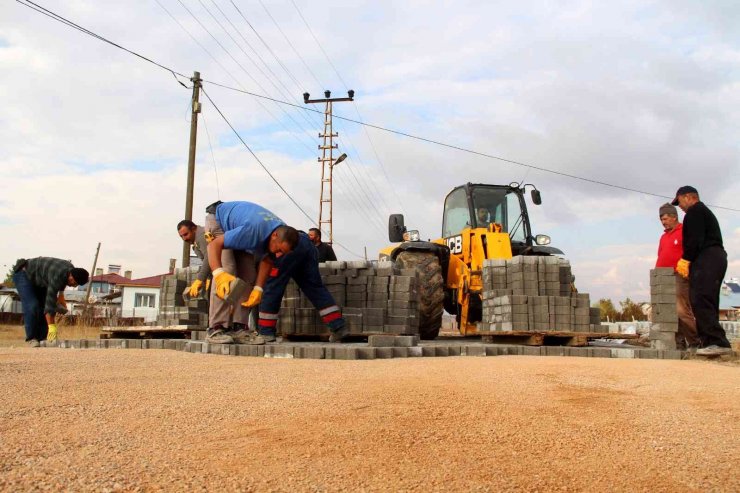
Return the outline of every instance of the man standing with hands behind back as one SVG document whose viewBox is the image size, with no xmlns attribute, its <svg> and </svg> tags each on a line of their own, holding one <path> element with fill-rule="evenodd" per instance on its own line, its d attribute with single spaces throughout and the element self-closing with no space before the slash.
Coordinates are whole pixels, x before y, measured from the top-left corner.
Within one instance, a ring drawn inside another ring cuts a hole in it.
<svg viewBox="0 0 740 493">
<path fill-rule="evenodd" d="M 716 217 L 699 198 L 698 192 L 693 186 L 682 186 L 677 190 L 675 199 L 670 204 L 679 206 L 685 213 L 683 228 L 683 255 L 676 265 L 676 271 L 683 277 L 689 279 L 691 304 L 696 321 L 698 335 L 704 348 L 697 350 L 697 354 L 713 356 L 732 353 L 731 346 L 719 321 L 719 298 L 720 290 L 727 268 L 727 255 L 723 247 L 721 231 Z"/>
</svg>

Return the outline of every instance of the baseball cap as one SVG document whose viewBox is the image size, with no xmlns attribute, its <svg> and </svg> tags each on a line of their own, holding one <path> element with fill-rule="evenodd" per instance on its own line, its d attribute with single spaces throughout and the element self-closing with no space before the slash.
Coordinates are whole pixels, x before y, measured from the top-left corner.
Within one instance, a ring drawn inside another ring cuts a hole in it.
<svg viewBox="0 0 740 493">
<path fill-rule="evenodd" d="M 675 206 L 679 204 L 678 197 L 685 194 L 692 193 L 698 194 L 698 191 L 692 186 L 687 185 L 681 187 L 677 190 L 676 195 L 674 199 L 670 204 Z"/>
</svg>

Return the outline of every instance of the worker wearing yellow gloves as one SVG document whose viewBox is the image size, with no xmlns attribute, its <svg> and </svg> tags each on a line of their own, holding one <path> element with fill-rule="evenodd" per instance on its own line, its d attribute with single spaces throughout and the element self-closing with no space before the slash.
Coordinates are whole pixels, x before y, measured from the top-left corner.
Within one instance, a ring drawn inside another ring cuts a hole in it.
<svg viewBox="0 0 740 493">
<path fill-rule="evenodd" d="M 208 247 L 209 260 L 213 272 L 218 296 L 227 296 L 234 276 L 223 270 L 220 260 L 222 249 L 229 248 L 236 252 L 252 252 L 260 259 L 256 280 L 249 296 L 241 305 L 246 308 L 259 307 L 258 336 L 251 338 L 249 344 L 264 344 L 276 340 L 277 324 L 281 302 L 287 284 L 292 279 L 317 309 L 323 321 L 330 329 L 330 342 L 341 342 L 349 333 L 341 312 L 334 299 L 323 284 L 318 268 L 317 251 L 307 234 L 288 226 L 276 215 L 259 205 L 251 202 L 227 202 L 212 204 L 215 218 L 224 233 L 215 237 Z"/>
<path fill-rule="evenodd" d="M 68 286 L 74 287 L 87 284 L 90 274 L 84 269 L 75 267 L 69 261 L 50 257 L 39 257 L 31 259 L 19 259 L 14 266 L 12 278 L 21 299 L 27 343 L 32 347 L 39 347 L 41 342 L 46 340 L 53 341 L 57 336 L 57 328 L 55 322 L 55 316 L 67 309 L 60 304 L 64 303 L 64 296 L 59 294 Z"/>
<path fill-rule="evenodd" d="M 251 286 L 254 282 L 255 275 L 254 259 L 251 254 L 243 252 L 237 252 L 227 249 L 222 252 L 222 268 L 217 272 L 212 273 L 207 254 L 208 243 L 218 236 L 223 235 L 213 213 L 207 213 L 205 227 L 200 226 L 188 220 L 178 222 L 178 234 L 184 241 L 193 244 L 193 250 L 203 261 L 196 277 L 188 289 L 189 297 L 198 297 L 204 290 L 208 292 L 210 285 L 210 278 L 212 274 L 214 289 L 210 291 L 209 302 L 209 324 L 206 340 L 213 343 L 245 342 L 249 339 L 248 324 L 250 310 L 240 307 L 233 309 L 224 301 L 225 296 L 219 294 L 223 294 L 231 281 L 235 279 L 235 274 L 239 273 L 240 277 Z"/>
</svg>

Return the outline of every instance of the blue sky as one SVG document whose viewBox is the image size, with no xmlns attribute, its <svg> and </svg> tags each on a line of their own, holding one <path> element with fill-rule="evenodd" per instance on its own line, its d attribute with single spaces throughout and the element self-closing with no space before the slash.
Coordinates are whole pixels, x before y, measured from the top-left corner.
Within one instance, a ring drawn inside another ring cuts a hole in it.
<svg viewBox="0 0 740 493">
<path fill-rule="evenodd" d="M 194 218 L 214 199 L 258 201 L 298 228 L 307 229 L 318 216 L 320 168 L 316 162 L 322 121 L 318 115 L 214 86 L 209 80 L 301 104 L 303 91 L 318 97 L 328 88 L 337 97 L 354 88 L 357 102 L 336 104 L 336 114 L 401 131 L 553 170 L 668 196 L 683 184 L 695 185 L 706 203 L 738 208 L 740 89 L 740 5 L 732 2 L 458 2 L 306 2 L 276 1 L 234 0 L 260 37 L 256 35 L 228 0 L 182 0 L 226 51 L 174 0 L 127 2 L 75 0 L 41 2 L 45 7 L 185 75 L 200 70 L 210 96 L 302 210 L 285 197 L 202 94 L 203 113 L 213 146 L 212 157 L 203 121 L 199 127 Z M 170 73 L 9 1 L 0 6 L 0 93 L 5 103 L 0 118 L 0 180 L 5 186 L 0 208 L 0 269 L 20 256 L 62 256 L 88 268 L 100 240 L 102 265 L 121 264 L 140 278 L 163 272 L 182 249 L 174 228 L 183 214 L 188 143 L 190 90 L 182 87 Z M 647 278 L 661 232 L 656 210 L 666 199 L 590 184 L 426 143 L 335 119 L 340 149 L 351 157 L 335 170 L 334 232 L 340 258 L 367 250 L 371 258 L 386 242 L 387 214 L 403 211 L 407 222 L 430 238 L 440 234 L 443 196 L 464 182 L 507 183 L 524 179 L 542 190 L 543 206 L 530 208 L 535 232 L 550 234 L 572 261 L 578 287 L 596 297 L 647 299 Z M 729 275 L 740 276 L 740 213 L 716 209 L 730 259 Z M 161 8 L 161 3 L 198 40 L 198 44 Z M 232 35 L 232 41 L 204 9 L 206 5 Z M 220 6 L 238 33 L 214 7 Z"/>
</svg>

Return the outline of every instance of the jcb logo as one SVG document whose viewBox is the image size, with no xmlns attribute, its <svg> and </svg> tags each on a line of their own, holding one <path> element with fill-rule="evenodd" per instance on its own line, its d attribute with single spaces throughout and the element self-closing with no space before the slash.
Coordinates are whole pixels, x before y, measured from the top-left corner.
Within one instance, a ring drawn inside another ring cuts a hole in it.
<svg viewBox="0 0 740 493">
<path fill-rule="evenodd" d="M 450 237 L 445 239 L 446 243 L 452 254 L 458 254 L 462 253 L 462 238 L 461 234 L 456 236 Z"/>
</svg>

